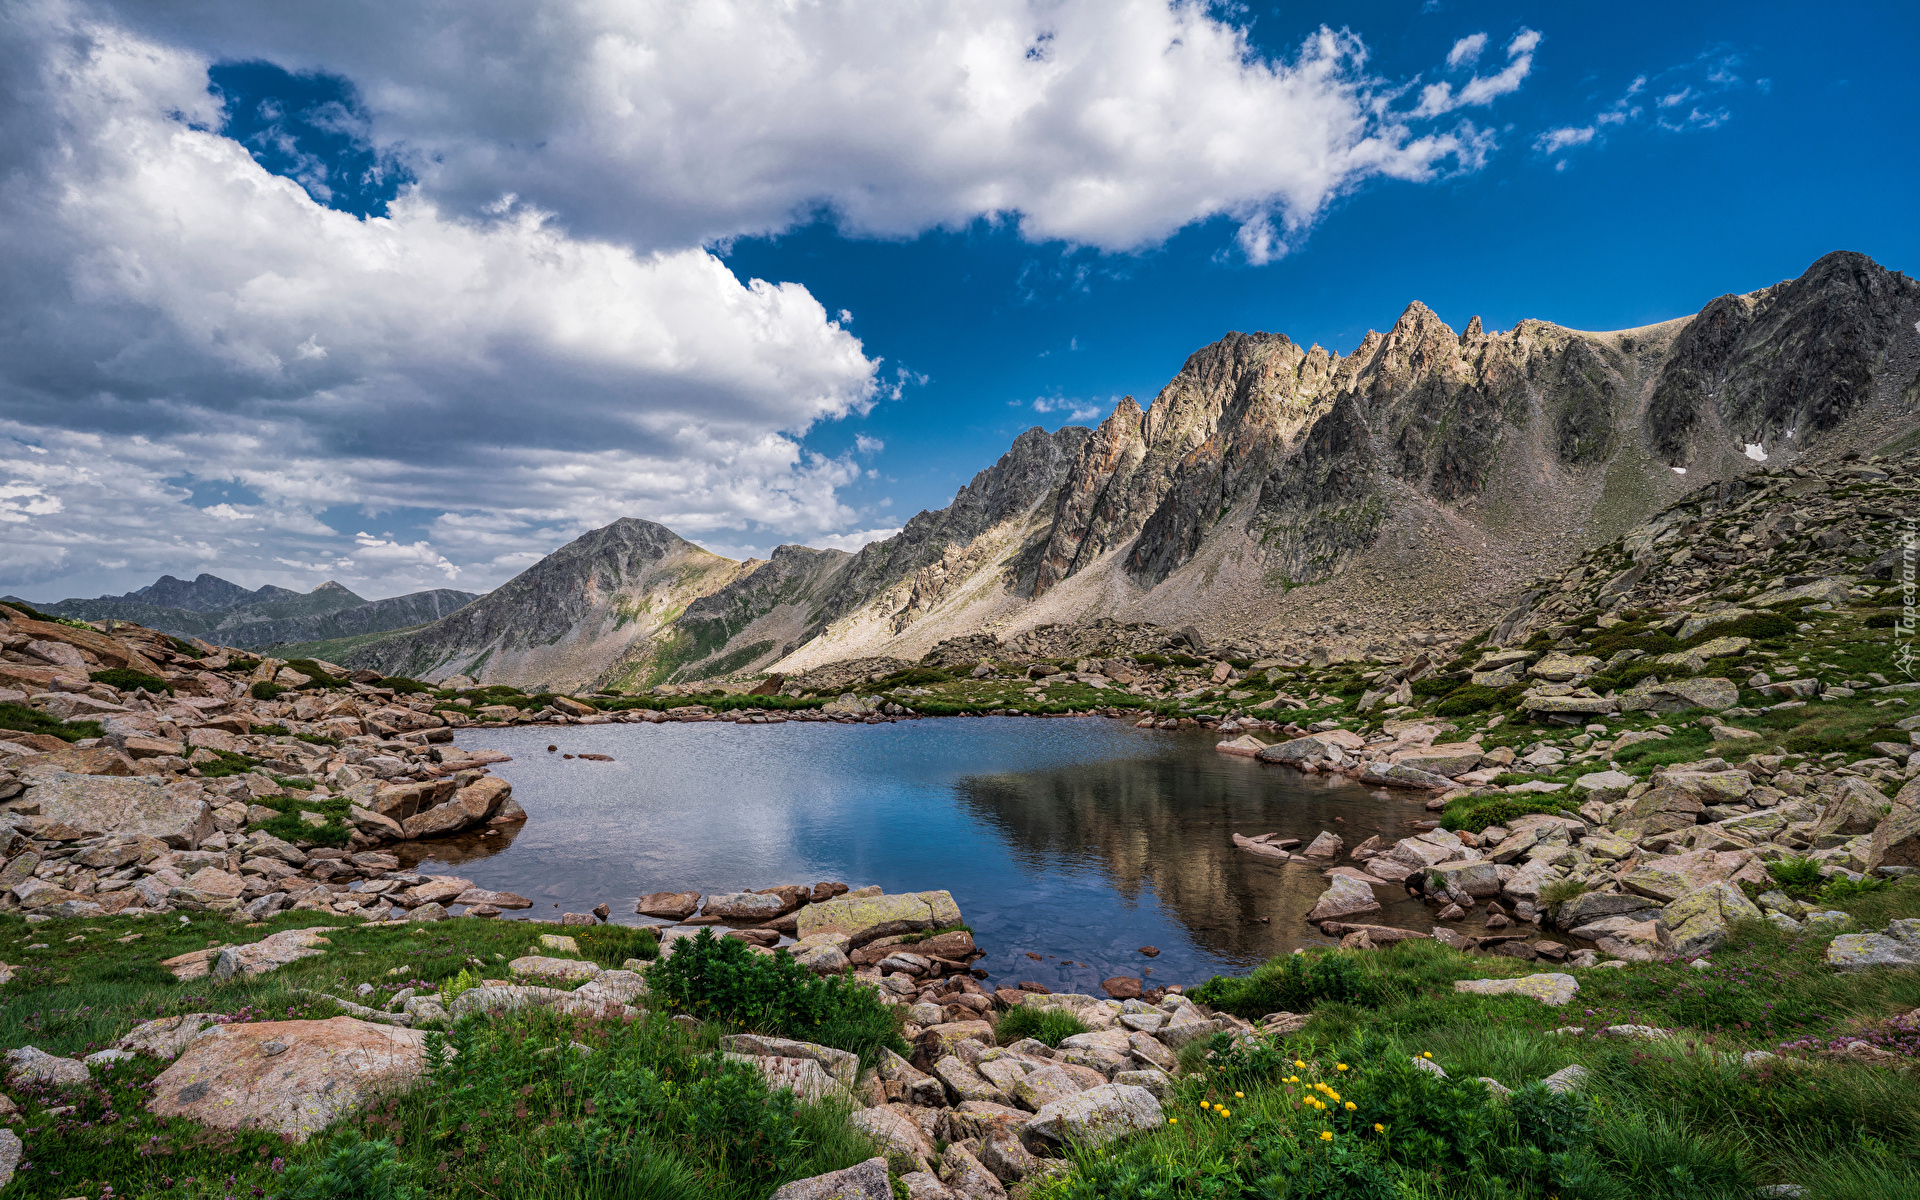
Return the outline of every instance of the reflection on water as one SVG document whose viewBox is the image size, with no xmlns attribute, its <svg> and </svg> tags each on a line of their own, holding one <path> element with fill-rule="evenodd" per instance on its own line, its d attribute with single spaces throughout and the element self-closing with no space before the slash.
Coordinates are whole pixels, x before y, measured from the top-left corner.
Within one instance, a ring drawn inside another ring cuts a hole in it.
<svg viewBox="0 0 1920 1200">
<path fill-rule="evenodd" d="M 831 879 L 895 890 L 952 890 L 987 957 L 979 963 L 997 979 L 1090 990 L 1108 975 L 1149 971 L 1156 982 L 1191 982 L 1323 939 L 1300 920 L 1326 886 L 1315 866 L 1273 863 L 1233 849 L 1229 835 L 1275 832 L 1308 840 L 1328 828 L 1354 844 L 1374 833 L 1400 838 L 1423 812 L 1412 796 L 1310 777 L 1215 752 L 1213 735 L 1136 730 L 1118 720 L 936 719 L 877 726 L 687 724 L 486 730 L 460 733 L 459 745 L 505 750 L 516 760 L 496 767 L 531 816 L 527 824 L 494 837 L 470 836 L 416 845 L 422 871 L 455 870 L 484 887 L 516 891 L 537 901 L 532 916 L 587 910 L 603 901 L 628 922 L 636 897 L 654 891 L 722 891 Z M 1375 889 L 1388 909 L 1371 920 L 1425 929 L 1431 922 L 1424 907 L 1385 887 Z M 563 759 L 545 746 L 611 755 L 612 764 Z M 1151 960 L 1138 952 L 1150 944 L 1163 953 Z"/>
</svg>

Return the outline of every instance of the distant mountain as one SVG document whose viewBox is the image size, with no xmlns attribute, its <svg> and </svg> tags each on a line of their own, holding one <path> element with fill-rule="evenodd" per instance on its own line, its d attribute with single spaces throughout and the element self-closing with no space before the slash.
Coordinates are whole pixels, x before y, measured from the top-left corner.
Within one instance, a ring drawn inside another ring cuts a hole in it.
<svg viewBox="0 0 1920 1200">
<path fill-rule="evenodd" d="M 379 632 L 418 625 L 451 613 L 479 598 L 474 594 L 448 589 L 436 589 L 369 602 L 337 582 L 327 581 L 306 594 L 268 584 L 253 592 L 207 573 L 189 583 L 168 575 L 141 589 L 122 595 L 32 605 L 53 615 L 83 620 L 128 620 L 181 637 L 193 637 L 247 649 Z"/>
<path fill-rule="evenodd" d="M 761 564 L 741 564 L 710 553 L 654 522 L 625 518 L 577 538 L 477 602 L 433 623 L 361 646 L 347 657 L 349 663 L 388 674 L 435 680 L 455 673 L 518 680 L 555 689 L 578 690 L 616 674 L 626 679 L 651 678 L 672 670 L 674 657 L 702 644 L 697 637 L 655 637 L 681 618 L 694 601 L 717 592 Z"/>
<path fill-rule="evenodd" d="M 1857 253 L 1825 255 L 1796 280 L 1712 301 L 1696 315 L 1636 329 L 1587 333 L 1532 319 L 1489 333 L 1476 316 L 1458 333 L 1418 301 L 1346 356 L 1270 333 L 1232 333 L 1194 353 L 1146 409 L 1127 396 L 1096 429 L 1029 430 L 941 510 L 915 515 L 898 534 L 849 556 L 788 546 L 763 563 L 721 560 L 653 523 L 628 519 L 581 537 L 476 604 L 422 628 L 360 646 L 346 661 L 433 679 L 459 671 L 493 683 L 631 686 L 881 656 L 916 660 L 945 638 L 984 633 L 1011 640 L 1041 626 L 1105 619 L 1195 626 L 1202 635 L 1279 652 L 1331 636 L 1384 651 L 1443 642 L 1490 623 L 1530 581 L 1551 575 L 1689 491 L 1754 470 L 1758 458 L 1779 469 L 1809 456 L 1890 453 L 1920 440 L 1920 284 Z"/>
</svg>

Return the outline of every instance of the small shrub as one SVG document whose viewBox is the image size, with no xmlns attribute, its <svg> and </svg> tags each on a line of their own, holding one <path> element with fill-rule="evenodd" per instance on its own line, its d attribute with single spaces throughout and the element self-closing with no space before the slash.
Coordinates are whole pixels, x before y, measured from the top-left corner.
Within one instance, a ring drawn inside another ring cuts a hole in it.
<svg viewBox="0 0 1920 1200">
<path fill-rule="evenodd" d="M 419 694 L 431 691 L 431 686 L 414 679 L 403 677 L 386 677 L 381 679 L 378 686 L 391 690 L 398 694 Z"/>
<path fill-rule="evenodd" d="M 674 953 L 648 972 L 649 993 L 667 1010 L 727 1024 L 815 1042 L 858 1054 L 864 1062 L 872 1063 L 883 1046 L 903 1055 L 911 1053 L 900 1033 L 898 1017 L 865 986 L 845 976 L 817 977 L 787 955 L 756 955 L 739 939 L 716 938 L 705 928 L 695 938 L 679 942 Z"/>
<path fill-rule="evenodd" d="M 1867 628 L 1892 628 L 1899 624 L 1900 618 L 1899 614 L 1892 612 L 1883 612 L 1874 614 L 1866 618 L 1862 625 Z"/>
<path fill-rule="evenodd" d="M 291 1166 L 282 1178 L 280 1189 L 275 1193 L 276 1200 L 409 1200 L 416 1195 L 406 1166 L 400 1162 L 390 1141 L 362 1141 L 357 1134 L 349 1133 L 321 1158 Z"/>
<path fill-rule="evenodd" d="M 1822 889 L 1818 897 L 1821 902 L 1831 904 L 1847 903 L 1883 889 L 1890 882 L 1884 878 L 1871 876 L 1856 880 L 1838 875 Z"/>
<path fill-rule="evenodd" d="M 189 658 L 196 659 L 206 657 L 206 653 L 188 641 L 168 635 L 165 639 L 170 649 L 177 653 Z"/>
<path fill-rule="evenodd" d="M 954 679 L 953 675 L 943 670 L 923 666 L 905 669 L 883 678 L 876 686 L 883 688 L 894 688 L 912 686 L 925 686 L 949 682 Z"/>
<path fill-rule="evenodd" d="M 1468 684 L 1457 687 L 1445 694 L 1435 712 L 1441 716 L 1464 716 L 1502 706 L 1504 702 L 1503 691 L 1482 685 Z"/>
<path fill-rule="evenodd" d="M 1428 698 L 1448 695 L 1459 690 L 1461 686 L 1458 680 L 1440 675 L 1431 674 L 1414 681 L 1411 686 L 1411 691 L 1415 696 Z"/>
<path fill-rule="evenodd" d="M 157 694 L 164 692 L 171 695 L 174 691 L 173 685 L 163 679 L 127 668 L 114 668 L 90 673 L 88 678 L 94 682 L 102 683 L 123 691 L 141 689 Z"/>
<path fill-rule="evenodd" d="M 1812 858 L 1788 856 L 1766 864 L 1767 873 L 1784 888 L 1800 889 L 1813 887 L 1821 881 L 1820 863 Z"/>
<path fill-rule="evenodd" d="M 1538 895 L 1541 903 L 1549 905 L 1556 905 L 1568 902 L 1585 893 L 1588 889 L 1585 883 L 1577 879 L 1552 879 L 1540 886 Z"/>
<path fill-rule="evenodd" d="M 1279 1011 L 1303 1011 L 1327 1000 L 1373 1008 L 1385 1000 L 1385 989 L 1364 968 L 1359 959 L 1349 954 L 1325 952 L 1281 955 L 1242 977 L 1214 976 L 1192 993 L 1193 1000 L 1251 1019 Z"/>
<path fill-rule="evenodd" d="M 999 1044 L 1008 1045 L 1023 1038 L 1032 1038 L 1054 1048 L 1065 1038 L 1088 1032 L 1088 1027 L 1069 1011 L 1062 1008 L 1040 1009 L 1023 1005 L 1009 1010 L 1001 1016 L 995 1026 L 995 1039 Z"/>
<path fill-rule="evenodd" d="M 1755 613 L 1743 618 L 1711 624 L 1692 637 L 1679 644 L 1680 648 L 1691 648 L 1721 637 L 1746 637 L 1758 642 L 1784 638 L 1796 632 L 1797 622 L 1792 618 L 1776 613 Z"/>
<path fill-rule="evenodd" d="M 348 682 L 345 678 L 336 677 L 311 659 L 294 659 L 287 661 L 286 665 L 299 673 L 310 677 L 310 682 L 301 686 L 308 689 L 333 688 L 346 687 Z"/>
<path fill-rule="evenodd" d="M 265 701 L 271 701 L 276 699 L 288 689 L 275 684 L 269 681 L 258 681 L 251 685 L 250 694 L 253 699 Z"/>
</svg>

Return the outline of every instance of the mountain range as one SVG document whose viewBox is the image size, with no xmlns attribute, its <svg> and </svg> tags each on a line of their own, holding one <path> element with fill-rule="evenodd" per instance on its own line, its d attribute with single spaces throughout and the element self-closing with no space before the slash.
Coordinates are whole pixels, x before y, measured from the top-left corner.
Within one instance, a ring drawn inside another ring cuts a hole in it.
<svg viewBox="0 0 1920 1200">
<path fill-rule="evenodd" d="M 1530 319 L 1493 333 L 1476 316 L 1458 333 L 1418 301 L 1346 356 L 1273 333 L 1232 333 L 1194 353 L 1145 409 L 1128 396 L 1095 428 L 1029 429 L 940 510 L 918 513 L 894 536 L 852 553 L 784 545 L 765 560 L 726 560 L 649 521 L 627 518 L 581 536 L 492 593 L 428 623 L 339 647 L 340 662 L 433 680 L 454 674 L 563 691 L 811 668 L 865 656 L 918 659 L 946 638 L 984 634 L 999 638 L 1102 618 L 1194 626 L 1204 637 L 1275 649 L 1335 638 L 1365 649 L 1441 644 L 1486 626 L 1514 594 L 1699 486 L 1810 454 L 1881 453 L 1920 439 L 1920 284 L 1855 252 L 1824 255 L 1799 277 L 1749 294 L 1720 296 L 1695 315 L 1635 329 L 1590 333 Z"/>
<path fill-rule="evenodd" d="M 147 586 L 123 595 L 27 604 L 51 615 L 89 621 L 116 619 L 130 621 L 177 636 L 254 649 L 383 633 L 431 622 L 479 599 L 479 595 L 450 589 L 435 589 L 369 602 L 337 582 L 328 581 L 305 593 L 268 584 L 252 591 L 206 572 L 189 582 L 168 575 Z"/>
</svg>

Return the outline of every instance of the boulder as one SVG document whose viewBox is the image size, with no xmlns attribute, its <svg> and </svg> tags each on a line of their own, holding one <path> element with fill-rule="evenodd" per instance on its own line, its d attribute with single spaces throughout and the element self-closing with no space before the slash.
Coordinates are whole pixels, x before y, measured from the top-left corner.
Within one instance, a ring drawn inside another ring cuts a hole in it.
<svg viewBox="0 0 1920 1200">
<path fill-rule="evenodd" d="M 450 801 L 418 812 L 401 822 L 403 839 L 411 840 L 449 835 L 458 832 L 474 822 L 467 807 L 455 800 Z"/>
<path fill-rule="evenodd" d="M 299 959 L 325 953 L 319 947 L 330 945 L 329 939 L 322 935 L 333 931 L 328 927 L 322 926 L 280 931 L 249 945 L 221 947 L 210 967 L 210 974 L 217 979 L 264 974 Z"/>
<path fill-rule="evenodd" d="M 1743 919 L 1760 920 L 1760 910 L 1733 884 L 1722 881 L 1710 883 L 1676 900 L 1665 908 L 1664 916 L 1670 931 L 1672 953 L 1688 957 L 1706 953 L 1724 939 L 1732 922 Z"/>
<path fill-rule="evenodd" d="M 462 905 L 489 905 L 501 909 L 524 909 L 532 907 L 532 901 L 515 893 L 468 887 L 446 902 Z"/>
<path fill-rule="evenodd" d="M 151 1085 L 154 1095 L 146 1110 L 159 1117 L 183 1117 L 215 1128 L 267 1128 L 299 1143 L 358 1106 L 364 1098 L 408 1084 L 419 1076 L 425 1063 L 424 1034 L 407 1028 L 338 1017 L 323 1021 L 282 1021 L 214 1025 L 203 1031 Z"/>
<path fill-rule="evenodd" d="M 1722 860 L 1724 853 L 1704 850 L 1680 855 L 1657 856 L 1642 859 L 1642 865 L 1624 876 L 1621 881 L 1625 887 L 1639 894 L 1664 903 L 1669 903 L 1711 884 L 1728 879 L 1745 862 L 1746 856 L 1735 852 L 1725 855 L 1738 861 L 1731 863 Z"/>
<path fill-rule="evenodd" d="M 798 940 L 786 949 L 796 962 L 819 974 L 838 974 L 851 964 L 847 952 L 851 940 L 843 933 L 822 933 Z"/>
<path fill-rule="evenodd" d="M 672 893 L 660 892 L 643 896 L 636 905 L 636 913 L 663 919 L 682 920 L 692 915 L 700 906 L 701 894 L 696 892 Z"/>
<path fill-rule="evenodd" d="M 602 970 L 587 983 L 571 993 L 575 1000 L 624 1006 L 631 1005 L 646 996 L 648 990 L 644 976 L 634 970 Z"/>
<path fill-rule="evenodd" d="M 1099 1146 L 1132 1132 L 1153 1129 L 1166 1123 L 1159 1102 L 1143 1087 L 1108 1083 L 1052 1102 L 1040 1108 L 1024 1127 L 1028 1134 L 1058 1144 L 1071 1144 L 1090 1148 Z"/>
<path fill-rule="evenodd" d="M 96 833 L 153 837 L 176 849 L 195 849 L 216 831 L 211 807 L 204 798 L 202 785 L 195 779 L 166 783 L 161 777 L 90 775 L 59 771 L 38 777 L 21 800 L 38 806 L 37 813 L 45 819 Z"/>
<path fill-rule="evenodd" d="M 1305 918 L 1311 922 L 1342 918 L 1364 912 L 1378 911 L 1381 907 L 1370 885 L 1342 876 L 1337 876 L 1330 880 L 1329 887 Z"/>
<path fill-rule="evenodd" d="M 91 1076 L 86 1065 L 74 1059 L 52 1055 L 30 1045 L 5 1052 L 8 1081 L 16 1085 L 35 1083 L 49 1085 L 59 1089 L 65 1089 L 88 1085 Z"/>
<path fill-rule="evenodd" d="M 1499 866 L 1489 860 L 1471 861 L 1459 861 L 1440 864 L 1428 869 L 1428 877 L 1436 892 L 1456 892 L 1479 898 L 1499 895 L 1503 887 Z"/>
<path fill-rule="evenodd" d="M 597 964 L 580 960 L 538 956 L 524 956 L 511 960 L 508 964 L 508 970 L 514 977 L 569 982 L 592 979 L 601 974 L 602 970 Z"/>
<path fill-rule="evenodd" d="M 193 1013 L 142 1022 L 115 1043 L 116 1049 L 171 1061 L 206 1028 L 219 1022 L 218 1015 L 209 1013 Z"/>
<path fill-rule="evenodd" d="M 488 774 L 454 793 L 452 802 L 461 806 L 466 813 L 469 825 L 485 822 L 496 816 L 511 793 L 511 785 L 504 780 Z"/>
<path fill-rule="evenodd" d="M 1920 812 L 1911 807 L 1895 806 L 1889 814 L 1875 826 L 1869 845 L 1867 866 L 1869 870 L 1876 870 L 1884 866 L 1911 868 L 1920 867 Z"/>
<path fill-rule="evenodd" d="M 852 1101 L 851 1093 L 841 1086 L 814 1059 L 742 1054 L 729 1052 L 724 1057 L 730 1061 L 744 1063 L 760 1073 L 771 1090 L 790 1090 L 797 1099 L 811 1102 L 827 1099 Z"/>
<path fill-rule="evenodd" d="M 450 1015 L 456 1020 L 476 1011 L 491 1016 L 503 1015 L 529 1007 L 541 1007 L 572 1015 L 603 1016 L 610 1010 L 621 1017 L 638 1016 L 637 1011 L 624 1005 L 616 1005 L 574 992 L 531 985 L 488 984 L 469 989 L 455 998 Z"/>
<path fill-rule="evenodd" d="M 1599 669 L 1602 660 L 1592 655 L 1570 655 L 1557 651 L 1548 653 L 1528 668 L 1528 674 L 1550 682 L 1561 683 L 1592 674 Z"/>
<path fill-rule="evenodd" d="M 1573 976 L 1561 973 L 1544 973 L 1515 978 L 1497 979 L 1457 980 L 1454 984 L 1455 992 L 1488 995 L 1504 995 L 1509 994 L 1531 996 L 1545 1005 L 1557 1007 L 1569 1003 L 1578 992 L 1578 982 Z"/>
<path fill-rule="evenodd" d="M 1444 790 L 1455 786 L 1449 777 L 1424 770 L 1411 763 L 1394 763 L 1372 762 L 1367 764 L 1359 777 L 1360 782 L 1384 786 L 1437 790 Z"/>
<path fill-rule="evenodd" d="M 1348 730 L 1336 729 L 1304 736 L 1268 746 L 1258 752 L 1257 757 L 1262 762 L 1277 763 L 1315 760 L 1330 757 L 1332 748 L 1338 747 L 1342 753 L 1362 748 L 1365 744 L 1364 738 Z"/>
<path fill-rule="evenodd" d="M 850 1125 L 873 1140 L 876 1146 L 885 1153 L 890 1167 L 902 1175 L 915 1171 L 929 1171 L 937 1154 L 933 1141 L 918 1123 L 891 1107 L 879 1106 L 857 1110 L 849 1119 Z"/>
<path fill-rule="evenodd" d="M 1859 970 L 1877 966 L 1899 967 L 1920 965 L 1920 947 L 1879 933 L 1855 933 L 1836 936 L 1829 945 L 1826 954 L 1828 964 L 1841 970 Z"/>
<path fill-rule="evenodd" d="M 848 1052 L 807 1042 L 752 1034 L 740 1034 L 723 1037 L 720 1042 L 722 1050 L 746 1055 L 809 1059 L 818 1063 L 837 1084 L 851 1092 L 855 1086 L 859 1071 L 859 1057 Z"/>
<path fill-rule="evenodd" d="M 949 892 L 943 890 L 893 895 L 854 896 L 850 894 L 803 907 L 796 916 L 797 936 L 804 938 L 820 933 L 833 932 L 847 934 L 851 948 L 858 948 L 880 937 L 936 929 L 962 923 L 961 913 Z"/>
<path fill-rule="evenodd" d="M 1390 757 L 1395 765 L 1404 765 L 1427 773 L 1452 779 L 1477 767 L 1483 756 L 1482 748 L 1477 743 L 1464 742 L 1439 744 L 1396 751 Z"/>
<path fill-rule="evenodd" d="M 1636 894 L 1620 893 L 1586 892 L 1560 905 L 1556 912 L 1557 923 L 1564 928 L 1572 928 L 1610 917 L 1650 911 L 1659 906 L 1656 901 Z"/>
<path fill-rule="evenodd" d="M 23 1152 L 23 1144 L 18 1135 L 10 1129 L 0 1129 L 0 1188 L 4 1188 L 12 1179 Z"/>
<path fill-rule="evenodd" d="M 751 892 L 708 894 L 702 911 L 704 916 L 743 921 L 764 921 L 780 916 L 787 906 L 780 896 Z"/>
</svg>

